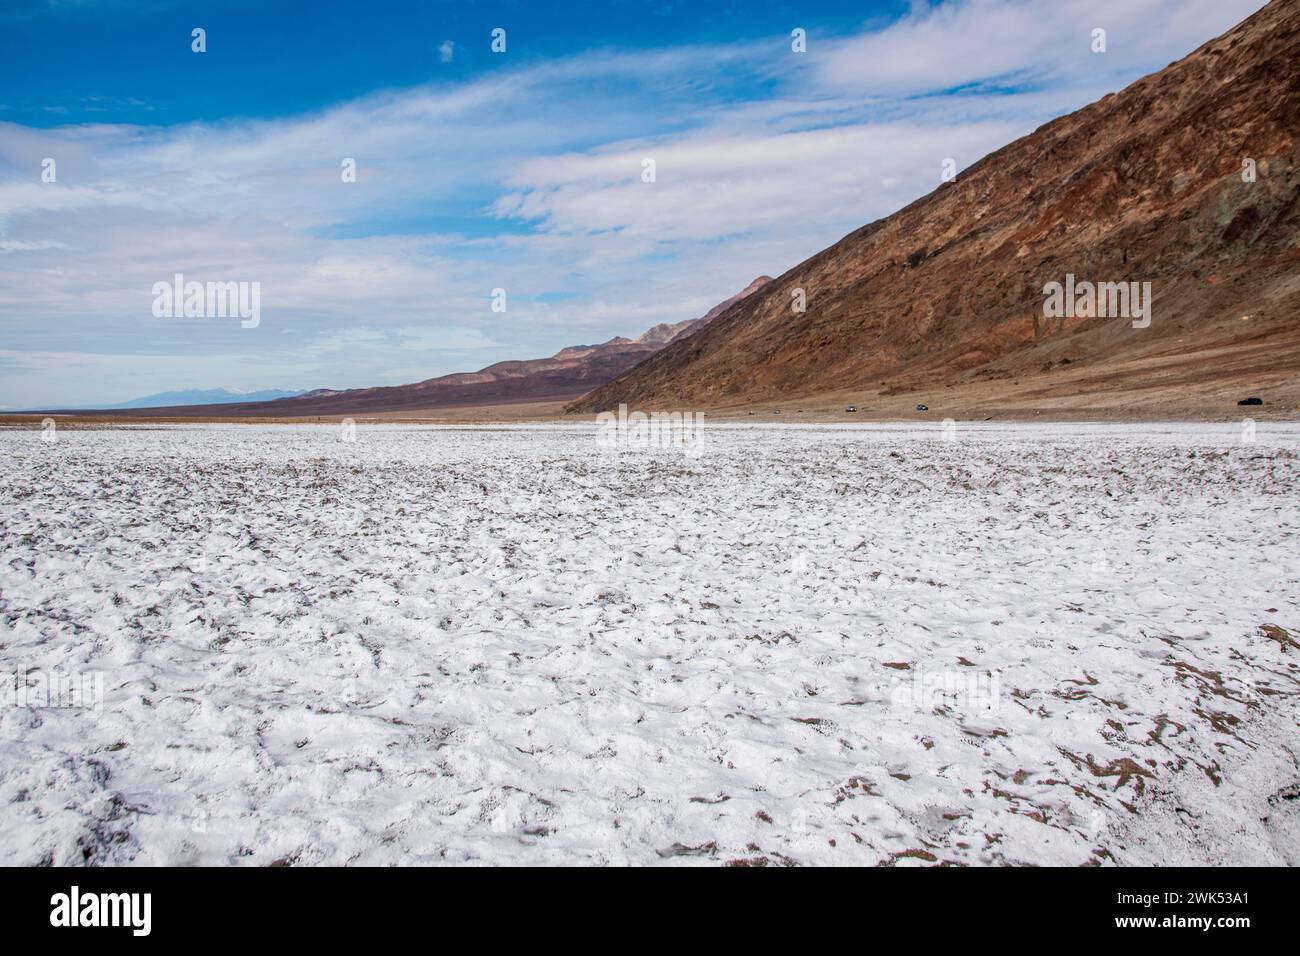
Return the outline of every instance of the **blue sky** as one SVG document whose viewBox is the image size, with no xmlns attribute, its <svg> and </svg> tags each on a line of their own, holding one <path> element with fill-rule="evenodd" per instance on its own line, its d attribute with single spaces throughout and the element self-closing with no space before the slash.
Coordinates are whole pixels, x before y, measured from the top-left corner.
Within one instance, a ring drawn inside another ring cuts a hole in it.
<svg viewBox="0 0 1300 956">
<path fill-rule="evenodd" d="M 873 18 L 885 23 L 907 12 L 906 0 L 868 0 L 855 4 L 822 0 L 797 3 L 688 3 L 603 0 L 599 3 L 475 2 L 440 0 L 369 4 L 346 0 L 224 0 L 202 3 L 155 0 L 65 0 L 61 2 L 6 0 L 10 8 L 0 40 L 7 118 L 39 127 L 72 122 L 177 123 L 198 120 L 289 115 L 315 109 L 382 89 L 409 87 L 430 82 L 465 81 L 504 67 L 530 65 L 592 49 L 622 50 L 759 40 L 780 48 L 792 22 L 816 23 L 824 36 L 851 33 Z M 203 26 L 212 37 L 205 58 L 192 61 L 188 38 L 193 26 Z M 507 59 L 493 55 L 484 39 L 494 27 L 507 28 Z M 438 49 L 445 40 L 453 40 L 453 57 L 445 63 Z"/>
<path fill-rule="evenodd" d="M 1000 145 L 1178 58 L 1262 6 L 1262 0 L 964 0 L 844 3 L 385 3 L 167 2 L 163 0 L 10 0 L 0 15 L 0 406 L 11 408 L 115 401 L 177 388 L 306 388 L 395 384 L 559 349 L 701 314 L 761 273 L 779 274 L 853 229 L 935 188 L 944 158 L 963 168 Z M 262 322 L 158 319 L 151 313 L 152 285 L 179 272 L 199 281 L 258 281 L 262 297 Z M 491 52 L 491 30 L 506 30 L 506 53 Z M 1107 30 L 1107 52 L 1091 51 L 1092 30 Z M 356 159 L 357 182 L 342 182 L 342 159 Z M 807 32 L 807 53 L 790 49 L 795 27 Z M 206 30 L 206 53 L 190 50 L 195 27 Z M 495 287 L 508 293 L 505 313 L 490 309 Z M 46 159 L 55 160 L 56 181 L 41 181 Z M 645 159 L 656 162 L 655 182 L 641 179 Z"/>
</svg>

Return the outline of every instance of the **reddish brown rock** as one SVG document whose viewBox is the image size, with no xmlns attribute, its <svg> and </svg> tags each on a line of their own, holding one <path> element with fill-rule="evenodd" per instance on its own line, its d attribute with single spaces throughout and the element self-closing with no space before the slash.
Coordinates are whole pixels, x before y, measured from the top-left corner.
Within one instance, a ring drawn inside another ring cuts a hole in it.
<svg viewBox="0 0 1300 956">
<path fill-rule="evenodd" d="M 1135 391 L 1178 382 L 1189 388 L 1230 371 L 1252 381 L 1295 383 L 1300 363 L 1300 177 L 1296 137 L 1300 127 L 1300 0 L 1275 0 L 1254 16 L 1180 61 L 998 150 L 908 207 L 851 234 L 728 309 L 705 329 L 668 347 L 570 406 L 570 411 L 593 412 L 618 406 L 728 406 L 862 390 L 861 396 L 978 385 L 990 397 L 1014 386 L 1022 398 L 1052 375 L 1068 389 Z M 1044 286 L 1069 274 L 1091 282 L 1150 282 L 1155 304 L 1149 328 L 1135 328 L 1127 318 L 1075 317 L 1052 323 L 1043 317 Z M 807 312 L 791 309 L 794 289 L 806 292 Z M 1256 180 L 1243 182 L 1243 160 L 1255 162 Z"/>
</svg>

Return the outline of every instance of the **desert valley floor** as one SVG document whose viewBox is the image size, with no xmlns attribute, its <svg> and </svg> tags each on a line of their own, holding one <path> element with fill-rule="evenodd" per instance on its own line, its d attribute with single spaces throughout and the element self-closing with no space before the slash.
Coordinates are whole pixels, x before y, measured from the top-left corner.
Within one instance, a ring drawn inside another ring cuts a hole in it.
<svg viewBox="0 0 1300 956">
<path fill-rule="evenodd" d="M 336 427 L 231 425 L 64 429 L 49 443 L 37 428 L 0 431 L 0 665 L 11 700 L 0 711 L 0 863 L 270 863 L 1057 864 L 1300 864 L 1300 425 L 973 425 L 711 427 L 701 454 L 601 449 L 590 424 L 481 427 L 362 426 L 349 444 Z M 19 698 L 30 683 L 58 675 L 103 675 L 103 700 L 56 708 Z"/>
</svg>

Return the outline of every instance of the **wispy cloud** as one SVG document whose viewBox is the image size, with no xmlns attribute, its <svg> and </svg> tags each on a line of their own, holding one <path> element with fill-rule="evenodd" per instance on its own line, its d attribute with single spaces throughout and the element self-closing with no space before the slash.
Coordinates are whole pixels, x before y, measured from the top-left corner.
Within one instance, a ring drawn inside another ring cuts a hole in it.
<svg viewBox="0 0 1300 956">
<path fill-rule="evenodd" d="M 1155 69 L 1186 53 L 1263 6 L 1263 2 L 1220 0 L 959 0 L 935 6 L 917 2 L 910 15 L 884 29 L 833 43 L 827 55 L 814 64 L 821 85 L 844 91 L 869 89 L 900 95 L 926 94 L 983 84 L 1006 86 L 1090 85 L 1131 80 L 1133 65 Z M 1094 52 L 1093 30 L 1105 30 L 1106 52 Z"/>
</svg>

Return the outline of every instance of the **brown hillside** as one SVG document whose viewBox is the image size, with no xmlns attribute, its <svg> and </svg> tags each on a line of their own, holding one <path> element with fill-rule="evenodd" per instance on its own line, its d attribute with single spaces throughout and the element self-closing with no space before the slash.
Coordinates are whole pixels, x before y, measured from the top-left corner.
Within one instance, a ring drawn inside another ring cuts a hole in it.
<svg viewBox="0 0 1300 956">
<path fill-rule="evenodd" d="M 1150 368 L 1190 389 L 1225 375 L 1294 394 L 1300 362 L 1300 184 L 1296 136 L 1300 128 L 1300 0 L 1275 0 L 1254 16 L 1187 57 L 984 158 L 926 197 L 849 235 L 732 307 L 691 338 L 677 342 L 571 405 L 570 411 L 593 412 L 617 406 L 724 406 L 837 394 L 894 395 L 949 386 L 978 392 L 995 405 L 1002 381 L 1023 393 L 1033 382 L 1042 402 L 1093 389 L 1140 394 Z M 1043 320 L 1043 286 L 1069 274 L 1091 282 L 1151 282 L 1155 308 L 1149 328 L 1137 329 L 1128 318 L 1070 318 L 1058 327 Z M 799 287 L 807 293 L 806 313 L 792 310 L 792 292 Z M 1256 161 L 1257 181 L 1242 181 L 1245 158 Z"/>
</svg>

